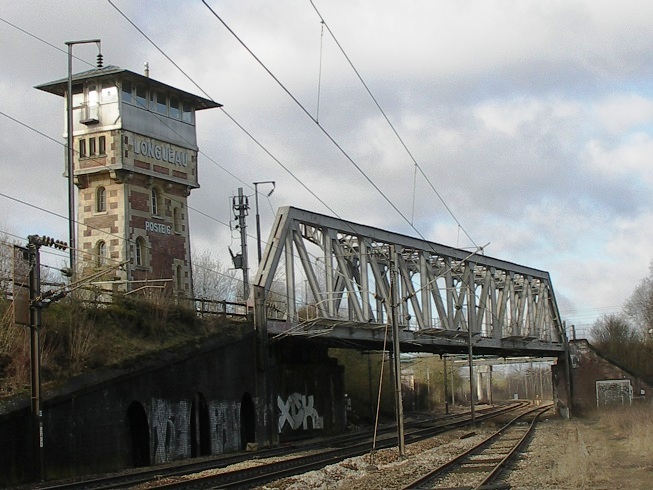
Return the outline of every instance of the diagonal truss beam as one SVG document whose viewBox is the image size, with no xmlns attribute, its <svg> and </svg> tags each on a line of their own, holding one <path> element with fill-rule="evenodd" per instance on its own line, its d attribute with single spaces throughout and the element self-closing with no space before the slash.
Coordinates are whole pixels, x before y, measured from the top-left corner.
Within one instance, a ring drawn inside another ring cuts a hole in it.
<svg viewBox="0 0 653 490">
<path fill-rule="evenodd" d="M 390 266 L 393 262 L 398 272 L 398 320 L 401 328 L 416 332 L 471 330 L 482 337 L 498 340 L 510 338 L 536 339 L 542 342 L 561 343 L 563 330 L 550 277 L 547 272 L 479 254 L 291 207 L 278 209 L 265 252 L 254 281 L 255 285 L 265 290 L 268 318 L 298 324 L 307 321 L 341 322 L 354 326 L 386 324 L 390 322 Z"/>
</svg>

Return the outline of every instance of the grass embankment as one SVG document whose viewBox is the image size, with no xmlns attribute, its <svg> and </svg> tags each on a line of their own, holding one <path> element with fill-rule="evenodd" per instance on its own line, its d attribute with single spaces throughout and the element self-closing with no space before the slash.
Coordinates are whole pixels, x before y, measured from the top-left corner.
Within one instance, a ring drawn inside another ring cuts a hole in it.
<svg viewBox="0 0 653 490">
<path fill-rule="evenodd" d="M 653 408 L 650 403 L 628 407 L 603 409 L 581 419 L 575 419 L 560 436 L 563 441 L 561 453 L 553 464 L 551 475 L 553 481 L 558 482 L 562 488 L 588 488 L 592 487 L 609 488 L 653 488 Z"/>
<path fill-rule="evenodd" d="M 109 304 L 102 304 L 78 301 L 73 298 L 67 298 L 42 311 L 42 326 L 40 334 L 41 378 L 45 389 L 55 386 L 71 377 L 82 373 L 110 368 L 132 367 L 164 350 L 176 350 L 222 331 L 224 323 L 220 318 L 199 319 L 192 308 L 176 304 L 173 298 L 157 302 L 148 301 L 134 297 L 122 297 Z M 13 325 L 10 302 L 4 302 L 0 307 L 2 322 L 0 326 L 0 397 L 30 393 L 30 331 L 28 327 Z"/>
</svg>

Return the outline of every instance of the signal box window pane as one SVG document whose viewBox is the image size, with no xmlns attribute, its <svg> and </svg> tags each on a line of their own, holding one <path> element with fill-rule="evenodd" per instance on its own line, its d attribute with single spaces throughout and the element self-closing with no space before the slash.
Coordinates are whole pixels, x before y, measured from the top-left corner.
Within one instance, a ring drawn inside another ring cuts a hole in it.
<svg viewBox="0 0 653 490">
<path fill-rule="evenodd" d="M 169 112 L 170 117 L 172 117 L 177 119 L 181 119 L 181 111 L 179 98 L 172 96 L 174 97 L 170 97 L 170 114 Z"/>
<path fill-rule="evenodd" d="M 156 95 L 156 112 L 160 113 L 161 114 L 167 114 L 167 107 L 166 94 L 161 92 L 157 92 Z"/>
<path fill-rule="evenodd" d="M 136 102 L 138 106 L 142 108 L 146 108 L 148 107 L 147 102 L 147 92 L 145 86 L 141 85 L 136 86 Z"/>
<path fill-rule="evenodd" d="M 115 86 L 111 85 L 104 85 L 103 83 L 101 91 L 101 99 L 103 103 L 109 103 L 117 101 L 117 90 Z"/>
<path fill-rule="evenodd" d="M 184 122 L 191 123 L 193 122 L 193 112 L 192 107 L 189 102 L 184 102 L 183 104 L 183 108 L 182 119 Z"/>
<path fill-rule="evenodd" d="M 72 87 L 72 91 L 73 95 L 72 102 L 73 107 L 78 107 L 82 105 L 84 101 L 83 84 L 79 84 Z"/>
<path fill-rule="evenodd" d="M 132 96 L 132 91 L 133 87 L 131 82 L 126 80 L 125 79 L 122 83 L 122 100 L 127 103 L 133 104 L 134 102 Z"/>
</svg>

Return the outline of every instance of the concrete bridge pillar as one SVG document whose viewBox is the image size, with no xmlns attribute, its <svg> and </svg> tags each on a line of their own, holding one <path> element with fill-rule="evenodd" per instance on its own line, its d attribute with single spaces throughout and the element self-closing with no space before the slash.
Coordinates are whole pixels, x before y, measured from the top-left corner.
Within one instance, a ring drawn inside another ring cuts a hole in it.
<svg viewBox="0 0 653 490">
<path fill-rule="evenodd" d="M 477 399 L 478 399 L 479 403 L 492 403 L 492 365 L 480 365 L 475 367 Z"/>
</svg>

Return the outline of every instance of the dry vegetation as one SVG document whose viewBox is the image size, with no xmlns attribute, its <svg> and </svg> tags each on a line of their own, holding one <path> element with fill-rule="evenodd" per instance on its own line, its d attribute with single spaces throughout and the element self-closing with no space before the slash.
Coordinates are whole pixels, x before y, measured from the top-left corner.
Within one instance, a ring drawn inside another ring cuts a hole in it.
<svg viewBox="0 0 653 490">
<path fill-rule="evenodd" d="M 508 482 L 514 490 L 608 489 L 648 490 L 653 487 L 653 408 L 650 404 L 636 407 L 602 412 L 587 418 L 567 420 L 551 417 L 539 426 L 527 450 L 509 475 Z M 350 459 L 301 476 L 291 477 L 268 484 L 260 488 L 268 490 L 331 489 L 388 490 L 401 488 L 420 474 L 442 463 L 474 442 L 472 438 L 460 439 L 460 435 L 469 431 L 453 432 L 407 447 L 407 458 L 400 460 L 396 448 L 378 451 L 371 466 L 369 455 Z M 480 439 L 491 427 L 480 427 L 476 437 Z"/>
<path fill-rule="evenodd" d="M 42 381 L 45 389 L 73 376 L 86 372 L 105 368 L 126 367 L 145 360 L 157 352 L 180 347 L 211 335 L 218 330 L 221 323 L 218 319 L 198 319 L 193 310 L 182 305 L 176 305 L 173 298 L 154 302 L 135 297 L 116 298 L 111 304 L 87 303 L 68 297 L 42 311 L 41 348 Z M 30 380 L 30 333 L 28 327 L 14 325 L 10 301 L 0 299 L 0 396 L 19 395 L 29 392 Z"/>
<path fill-rule="evenodd" d="M 578 489 L 585 488 L 608 489 L 653 489 L 653 407 L 649 404 L 597 412 L 586 418 L 568 420 L 550 419 L 538 429 L 527 453 L 518 464 L 509 481 L 515 489 Z"/>
</svg>

